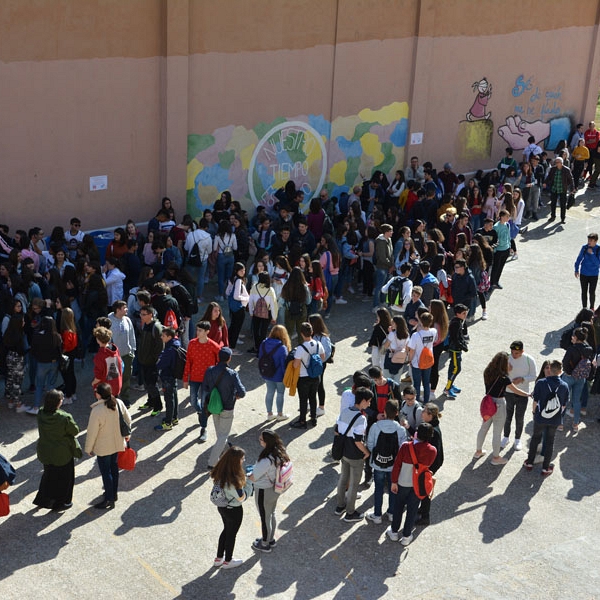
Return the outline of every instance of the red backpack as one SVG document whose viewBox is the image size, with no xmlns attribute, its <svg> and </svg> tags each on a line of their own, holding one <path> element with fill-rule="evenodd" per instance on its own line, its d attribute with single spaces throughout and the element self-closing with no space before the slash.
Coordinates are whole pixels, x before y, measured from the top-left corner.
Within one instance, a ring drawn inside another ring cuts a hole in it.
<svg viewBox="0 0 600 600">
<path fill-rule="evenodd" d="M 164 326 L 172 328 L 176 331 L 178 330 L 178 322 L 175 314 L 172 309 L 168 309 L 165 314 L 164 321 Z"/>
<path fill-rule="evenodd" d="M 423 499 L 432 495 L 435 483 L 431 470 L 425 465 L 418 463 L 413 442 L 409 442 L 409 449 L 414 468 L 413 471 L 413 488 L 415 493 L 419 499 Z"/>
</svg>

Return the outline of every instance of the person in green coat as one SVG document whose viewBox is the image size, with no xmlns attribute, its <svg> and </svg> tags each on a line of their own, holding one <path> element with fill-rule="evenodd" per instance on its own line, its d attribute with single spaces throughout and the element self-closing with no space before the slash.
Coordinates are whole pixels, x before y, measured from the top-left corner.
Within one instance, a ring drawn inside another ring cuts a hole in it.
<svg viewBox="0 0 600 600">
<path fill-rule="evenodd" d="M 37 445 L 37 457 L 44 466 L 44 470 L 38 492 L 33 502 L 37 507 L 50 509 L 54 511 L 63 511 L 72 507 L 72 499 L 75 477 L 74 458 L 81 458 L 82 451 L 76 437 L 79 432 L 79 428 L 70 414 L 60 409 L 63 401 L 63 392 L 53 389 L 44 394 L 44 407 L 38 413 L 38 421 L 39 439 Z"/>
</svg>

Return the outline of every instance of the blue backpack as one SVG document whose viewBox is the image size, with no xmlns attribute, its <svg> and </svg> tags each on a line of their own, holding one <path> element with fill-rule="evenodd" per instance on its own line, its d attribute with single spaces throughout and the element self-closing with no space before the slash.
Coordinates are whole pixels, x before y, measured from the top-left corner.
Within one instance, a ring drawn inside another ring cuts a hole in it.
<svg viewBox="0 0 600 600">
<path fill-rule="evenodd" d="M 300 346 L 310 355 L 309 361 L 307 365 L 305 365 L 308 377 L 313 378 L 318 378 L 322 375 L 323 371 L 323 363 L 321 358 L 318 353 L 311 354 L 304 344 Z"/>
</svg>

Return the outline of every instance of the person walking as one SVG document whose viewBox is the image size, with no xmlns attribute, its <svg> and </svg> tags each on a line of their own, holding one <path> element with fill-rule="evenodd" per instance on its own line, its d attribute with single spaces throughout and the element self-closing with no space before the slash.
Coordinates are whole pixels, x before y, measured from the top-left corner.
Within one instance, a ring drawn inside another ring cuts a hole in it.
<svg viewBox="0 0 600 600">
<path fill-rule="evenodd" d="M 157 416 L 162 411 L 162 403 L 157 385 L 158 378 L 157 361 L 164 348 L 162 337 L 162 326 L 156 317 L 156 312 L 152 306 L 145 306 L 140 309 L 140 317 L 142 325 L 142 331 L 139 339 L 138 350 L 138 361 L 142 369 L 145 390 L 148 395 L 147 400 L 143 405 L 139 406 L 138 410 L 146 410 L 151 409 L 151 416 Z"/>
<path fill-rule="evenodd" d="M 587 237 L 587 244 L 583 245 L 574 264 L 575 277 L 579 279 L 581 287 L 581 299 L 583 308 L 588 308 L 588 290 L 589 292 L 589 308 L 594 311 L 596 290 L 600 268 L 600 247 L 597 245 L 598 241 L 598 233 L 590 233 Z"/>
<path fill-rule="evenodd" d="M 556 215 L 557 201 L 560 205 L 561 224 L 565 224 L 567 204 L 567 194 L 575 191 L 574 183 L 571 171 L 568 167 L 563 164 L 563 158 L 557 157 L 554 165 L 549 171 L 544 183 L 544 188 L 549 189 L 551 193 L 551 214 L 549 220 L 550 223 L 556 219 Z"/>
</svg>

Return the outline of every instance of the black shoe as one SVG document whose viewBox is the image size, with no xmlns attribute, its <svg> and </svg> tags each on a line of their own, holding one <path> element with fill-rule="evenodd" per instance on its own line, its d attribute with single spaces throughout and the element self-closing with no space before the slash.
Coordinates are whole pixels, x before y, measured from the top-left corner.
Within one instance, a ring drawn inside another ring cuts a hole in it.
<svg viewBox="0 0 600 600">
<path fill-rule="evenodd" d="M 346 514 L 346 516 L 342 519 L 346 522 L 359 522 L 364 519 L 364 514 L 356 511 L 354 511 L 354 512 L 350 514 Z"/>
<path fill-rule="evenodd" d="M 369 489 L 372 483 L 372 479 L 370 478 L 364 480 L 361 485 L 364 489 Z"/>
<path fill-rule="evenodd" d="M 555 216 L 551 216 L 549 219 L 549 222 L 553 222 L 556 218 Z"/>
<path fill-rule="evenodd" d="M 336 507 L 334 513 L 336 516 L 340 516 L 345 512 L 346 506 L 341 506 L 343 507 Z"/>
<path fill-rule="evenodd" d="M 200 436 L 198 442 L 201 443 L 205 443 L 207 440 L 207 435 L 206 428 L 201 428 Z"/>
<path fill-rule="evenodd" d="M 503 289 L 503 287 L 500 283 L 496 283 L 495 286 L 498 289 Z"/>
<path fill-rule="evenodd" d="M 427 517 L 421 517 L 421 518 L 417 520 L 415 524 L 418 526 L 428 526 L 430 523 L 430 519 Z"/>
<path fill-rule="evenodd" d="M 533 222 L 534 221 L 538 221 L 538 217 L 537 214 L 534 213 L 532 217 Z"/>
<path fill-rule="evenodd" d="M 312 418 L 310 421 L 311 425 L 314 427 L 318 426 L 317 425 L 317 420 L 316 418 Z"/>
<path fill-rule="evenodd" d="M 292 428 L 303 429 L 307 429 L 307 424 L 306 422 L 302 422 L 298 420 L 290 424 L 291 429 Z"/>
<path fill-rule="evenodd" d="M 117 502 L 118 500 L 118 495 L 116 492 L 114 495 L 114 502 Z"/>
<path fill-rule="evenodd" d="M 565 220 L 561 220 L 561 224 L 565 224 L 567 222 Z"/>
<path fill-rule="evenodd" d="M 73 505 L 72 501 L 69 503 L 62 503 L 54 505 L 52 509 L 53 511 L 60 512 L 70 509 Z"/>
<path fill-rule="evenodd" d="M 103 500 L 105 501 L 98 503 L 94 505 L 94 508 L 104 510 L 109 510 L 115 508 L 114 501 Z"/>
</svg>

